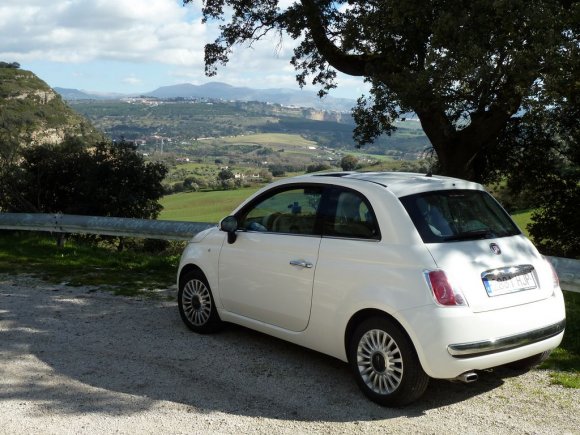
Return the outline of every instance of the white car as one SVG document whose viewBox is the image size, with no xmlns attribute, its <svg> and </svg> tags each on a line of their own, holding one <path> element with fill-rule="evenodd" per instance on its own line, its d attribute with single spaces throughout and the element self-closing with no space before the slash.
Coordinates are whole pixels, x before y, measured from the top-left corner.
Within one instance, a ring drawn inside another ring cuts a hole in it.
<svg viewBox="0 0 580 435">
<path fill-rule="evenodd" d="M 452 178 L 406 173 L 316 173 L 278 181 L 254 194 L 215 227 L 197 234 L 184 250 L 178 272 L 178 304 L 181 317 L 189 328 L 200 333 L 216 332 L 224 322 L 232 322 L 347 361 L 362 392 L 375 402 L 389 406 L 402 406 L 422 396 L 430 378 L 457 379 L 468 382 L 478 379 L 476 371 L 507 364 L 530 367 L 542 361 L 562 341 L 565 325 L 564 301 L 555 271 L 517 227 L 500 205 L 478 184 Z"/>
</svg>

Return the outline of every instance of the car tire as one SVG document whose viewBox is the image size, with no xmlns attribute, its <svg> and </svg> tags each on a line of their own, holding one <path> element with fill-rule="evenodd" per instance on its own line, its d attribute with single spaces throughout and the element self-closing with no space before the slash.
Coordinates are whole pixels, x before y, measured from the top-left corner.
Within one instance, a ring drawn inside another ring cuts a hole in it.
<svg viewBox="0 0 580 435">
<path fill-rule="evenodd" d="M 352 335 L 349 342 L 349 364 L 359 387 L 368 398 L 382 406 L 397 407 L 406 405 L 418 399 L 425 391 L 429 382 L 429 378 L 422 368 L 412 342 L 399 326 L 387 317 L 372 317 L 366 319 L 357 326 Z"/>
<path fill-rule="evenodd" d="M 178 304 L 180 316 L 188 328 L 198 333 L 202 334 L 215 332 L 221 329 L 223 325 L 216 308 L 213 296 L 209 285 L 206 278 L 201 271 L 196 270 L 185 273 L 180 279 L 178 295 Z"/>
<path fill-rule="evenodd" d="M 543 362 L 548 359 L 552 351 L 550 350 L 513 362 L 505 365 L 512 370 L 523 371 L 528 371 L 537 366 Z"/>
</svg>

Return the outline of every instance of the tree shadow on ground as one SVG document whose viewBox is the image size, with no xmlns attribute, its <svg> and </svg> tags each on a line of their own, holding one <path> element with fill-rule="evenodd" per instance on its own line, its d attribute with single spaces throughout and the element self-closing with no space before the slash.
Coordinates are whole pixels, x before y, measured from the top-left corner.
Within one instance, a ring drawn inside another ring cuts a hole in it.
<svg viewBox="0 0 580 435">
<path fill-rule="evenodd" d="M 39 412 L 71 413 L 101 413 L 119 415 L 138 413 L 164 401 L 184 404 L 184 412 L 210 413 L 215 411 L 245 416 L 312 421 L 365 421 L 422 416 L 426 411 L 465 401 L 501 386 L 509 371 L 503 370 L 482 373 L 478 382 L 469 385 L 444 381 L 432 380 L 424 396 L 418 402 L 403 408 L 383 408 L 366 399 L 358 389 L 345 363 L 335 359 L 241 327 L 230 325 L 221 333 L 213 335 L 197 335 L 186 329 L 179 317 L 175 303 L 136 300 L 56 286 L 14 291 L 0 287 L 0 374 L 0 400 L 12 399 L 36 402 Z"/>
</svg>

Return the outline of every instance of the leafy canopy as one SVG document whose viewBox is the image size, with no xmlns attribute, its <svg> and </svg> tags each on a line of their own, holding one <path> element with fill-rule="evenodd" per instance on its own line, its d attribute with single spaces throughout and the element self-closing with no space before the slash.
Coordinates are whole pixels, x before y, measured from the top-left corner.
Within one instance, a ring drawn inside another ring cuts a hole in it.
<svg viewBox="0 0 580 435">
<path fill-rule="evenodd" d="M 162 163 L 146 163 L 141 155 L 137 153 L 134 144 L 123 141 L 118 143 L 100 142 L 90 149 L 78 138 L 68 138 L 62 144 L 31 147 L 21 150 L 21 161 L 10 164 L 0 176 L 0 210 L 16 212 L 57 213 L 104 216 L 143 218 L 156 218 L 162 208 L 158 201 L 163 195 L 162 181 L 168 171 Z"/>
<path fill-rule="evenodd" d="M 206 75 L 215 75 L 219 65 L 226 65 L 235 45 L 252 44 L 271 32 L 298 40 L 291 62 L 296 69 L 298 84 L 303 85 L 309 80 L 320 87 L 321 96 L 336 86 L 336 71 L 365 78 L 372 86 L 369 96 L 361 97 L 353 112 L 357 123 L 354 135 L 360 145 L 371 142 L 381 134 L 391 132 L 398 117 L 409 111 L 416 113 L 439 158 L 442 173 L 480 180 L 485 171 L 480 161 L 485 150 L 494 145 L 511 117 L 520 110 L 523 99 L 535 93 L 537 85 L 556 70 L 569 53 L 568 47 L 577 44 L 573 29 L 574 20 L 578 19 L 579 2 L 571 0 L 391 0 L 300 0 L 289 3 L 273 0 L 203 0 L 204 21 L 223 20 L 220 36 L 205 48 Z M 184 0 L 185 5 L 195 0 Z"/>
</svg>

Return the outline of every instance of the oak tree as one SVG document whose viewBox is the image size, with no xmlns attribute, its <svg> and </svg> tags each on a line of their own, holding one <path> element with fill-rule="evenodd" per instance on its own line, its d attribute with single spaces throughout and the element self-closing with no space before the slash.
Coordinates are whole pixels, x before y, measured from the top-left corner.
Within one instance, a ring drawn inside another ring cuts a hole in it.
<svg viewBox="0 0 580 435">
<path fill-rule="evenodd" d="M 291 62 L 296 69 L 298 84 L 305 85 L 308 80 L 319 87 L 321 96 L 336 86 L 336 72 L 362 77 L 371 85 L 370 95 L 360 97 L 353 113 L 356 123 L 354 136 L 359 145 L 370 143 L 380 135 L 394 131 L 394 121 L 404 113 L 412 112 L 416 114 L 438 157 L 441 173 L 476 180 L 484 179 L 490 164 L 489 154 L 512 116 L 520 110 L 524 99 L 533 95 L 549 75 L 560 68 L 563 58 L 570 56 L 569 48 L 578 44 L 574 23 L 579 19 L 580 4 L 574 0 L 299 0 L 293 2 L 273 0 L 203 0 L 203 20 L 222 20 L 219 38 L 205 46 L 206 75 L 213 76 L 218 65 L 226 65 L 235 45 L 250 44 L 272 33 L 298 41 Z M 185 5 L 198 0 L 184 0 Z"/>
</svg>

